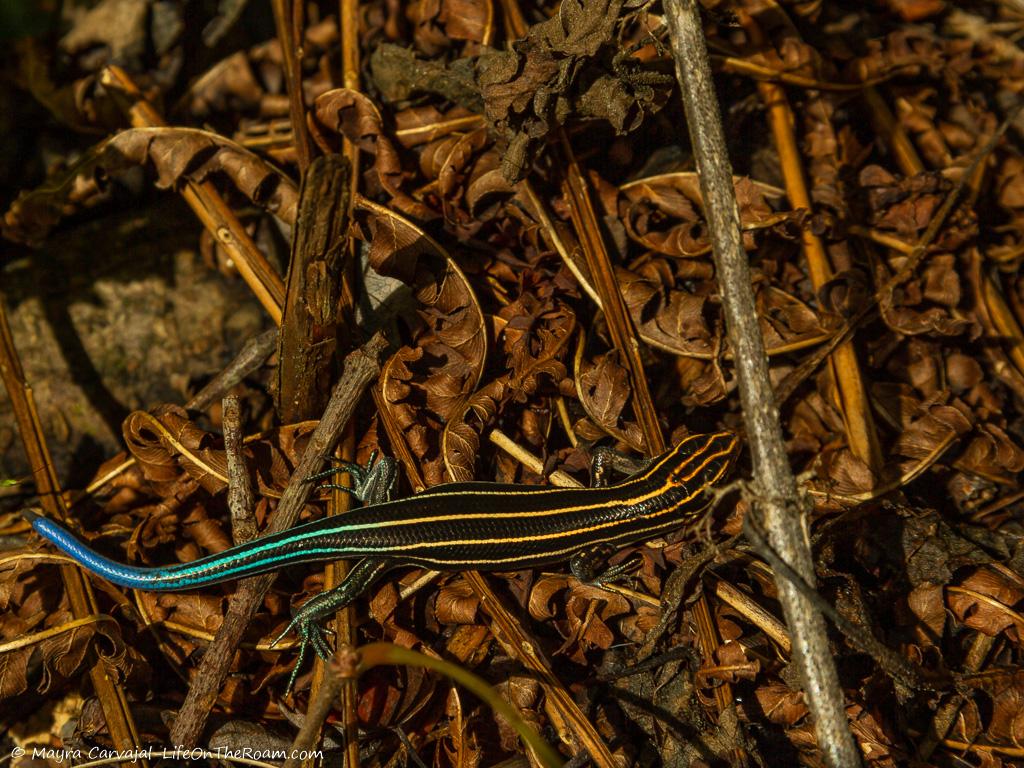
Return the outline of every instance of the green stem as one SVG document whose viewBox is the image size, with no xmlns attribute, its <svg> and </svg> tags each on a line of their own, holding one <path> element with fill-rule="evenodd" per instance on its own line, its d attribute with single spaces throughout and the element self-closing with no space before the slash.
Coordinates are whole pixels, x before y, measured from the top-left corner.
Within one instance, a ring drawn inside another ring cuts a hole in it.
<svg viewBox="0 0 1024 768">
<path fill-rule="evenodd" d="M 503 698 L 483 679 L 455 664 L 386 642 L 378 642 L 359 647 L 359 673 L 364 672 L 375 666 L 388 664 L 420 667 L 441 673 L 473 693 L 508 722 L 546 768 L 559 768 L 564 764 L 559 754 L 533 730 Z"/>
</svg>

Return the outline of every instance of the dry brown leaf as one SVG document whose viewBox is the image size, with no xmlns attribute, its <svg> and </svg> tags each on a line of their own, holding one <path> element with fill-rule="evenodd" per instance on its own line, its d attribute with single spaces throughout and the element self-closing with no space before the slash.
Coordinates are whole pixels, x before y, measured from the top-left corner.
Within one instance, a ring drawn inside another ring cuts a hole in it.
<svg viewBox="0 0 1024 768">
<path fill-rule="evenodd" d="M 948 590 L 946 598 L 947 605 L 956 618 L 967 626 L 993 637 L 1005 631 L 1014 643 L 1020 643 L 1024 632 L 1024 617 L 1017 610 L 1024 598 L 1024 585 L 1017 579 L 1010 578 L 1002 572 L 989 568 L 980 568 L 961 581 L 957 590 Z"/>
<path fill-rule="evenodd" d="M 479 303 L 465 275 L 441 246 L 417 227 L 387 209 L 360 198 L 357 204 L 356 220 L 364 239 L 370 240 L 369 261 L 375 271 L 408 284 L 422 305 L 420 312 L 423 325 L 418 334 L 418 347 L 400 350 L 385 365 L 380 378 L 384 399 L 395 421 L 402 429 L 412 451 L 423 463 L 425 477 L 431 485 L 441 481 L 442 473 L 441 458 L 426 439 L 428 425 L 446 422 L 462 407 L 471 391 L 478 386 L 487 354 L 487 336 Z"/>
<path fill-rule="evenodd" d="M 566 377 L 566 367 L 562 360 L 567 354 L 567 348 L 576 328 L 575 314 L 562 302 L 542 301 L 527 292 L 501 310 L 501 317 L 506 320 L 500 339 L 507 355 L 509 374 L 490 382 L 466 399 L 463 408 L 446 423 L 442 439 L 445 464 L 450 478 L 457 481 L 468 481 L 474 477 L 474 464 L 483 431 L 510 401 L 525 402 L 535 394 L 542 377 L 549 378 L 557 385 Z"/>
<path fill-rule="evenodd" d="M 437 597 L 435 604 L 435 615 L 437 620 L 444 624 L 473 624 L 476 617 L 479 604 L 479 599 L 468 582 L 462 580 L 449 584 L 442 588 Z"/>
<path fill-rule="evenodd" d="M 631 239 L 648 249 L 667 256 L 686 258 L 709 255 L 711 250 L 706 221 L 703 214 L 703 202 L 696 173 L 677 172 L 633 180 L 618 187 L 624 201 L 620 204 L 620 216 Z M 755 247 L 753 232 L 794 220 L 795 213 L 775 213 L 765 200 L 769 196 L 776 198 L 781 195 L 781 190 L 740 177 L 734 177 L 741 225 L 745 233 L 745 245 L 749 248 Z"/>
<path fill-rule="evenodd" d="M 187 180 L 198 183 L 223 174 L 247 198 L 289 223 L 294 221 L 297 207 L 297 191 L 293 183 L 258 157 L 228 139 L 210 132 L 188 128 L 135 128 L 123 131 L 93 147 L 73 166 L 56 174 L 44 185 L 30 192 L 22 192 L 3 217 L 3 236 L 19 242 L 39 243 L 73 206 L 89 202 L 76 196 L 76 189 L 81 182 L 99 181 L 130 168 L 142 165 L 150 165 L 157 174 L 157 185 L 162 188 L 171 188 Z"/>
<path fill-rule="evenodd" d="M 643 438 L 636 420 L 626 418 L 623 412 L 630 399 L 632 391 L 627 370 L 618 361 L 616 352 L 612 351 L 597 356 L 590 362 L 577 353 L 575 376 L 578 397 L 592 424 L 603 432 L 631 445 L 638 450 L 642 450 Z"/>
<path fill-rule="evenodd" d="M 779 682 L 759 686 L 756 690 L 757 700 L 761 709 L 771 722 L 789 727 L 796 724 L 805 718 L 808 713 L 808 708 L 804 701 L 802 692 L 793 690 Z"/>
<path fill-rule="evenodd" d="M 374 171 L 378 187 L 390 196 L 392 204 L 405 214 L 424 221 L 432 219 L 435 215 L 431 210 L 414 199 L 400 189 L 405 176 L 399 155 L 384 127 L 382 116 L 374 103 L 363 94 L 349 89 L 337 88 L 320 95 L 314 103 L 313 108 L 316 119 L 323 129 L 346 137 L 361 149 L 374 157 Z M 372 186 L 366 193 L 373 196 L 376 190 Z"/>
<path fill-rule="evenodd" d="M 620 134 L 639 128 L 646 114 L 655 113 L 665 102 L 668 80 L 653 72 L 644 85 L 630 75 L 641 71 L 641 63 L 629 57 L 612 60 L 617 50 L 612 37 L 622 4 L 621 0 L 567 0 L 559 5 L 557 16 L 530 28 L 526 38 L 516 42 L 509 51 L 492 51 L 481 56 L 477 63 L 477 81 L 485 103 L 485 114 L 493 129 L 508 144 L 501 170 L 510 182 L 520 181 L 547 134 L 572 114 L 605 120 Z"/>
</svg>

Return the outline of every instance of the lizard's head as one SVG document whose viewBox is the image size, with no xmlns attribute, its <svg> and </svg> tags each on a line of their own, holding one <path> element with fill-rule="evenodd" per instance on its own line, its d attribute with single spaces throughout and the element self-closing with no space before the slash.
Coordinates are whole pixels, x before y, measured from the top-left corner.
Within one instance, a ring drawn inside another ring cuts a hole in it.
<svg viewBox="0 0 1024 768">
<path fill-rule="evenodd" d="M 669 472 L 669 481 L 695 491 L 701 487 L 713 487 L 726 477 L 738 453 L 740 442 L 737 434 L 727 431 L 694 435 L 684 439 L 666 456 L 665 465 Z"/>
</svg>

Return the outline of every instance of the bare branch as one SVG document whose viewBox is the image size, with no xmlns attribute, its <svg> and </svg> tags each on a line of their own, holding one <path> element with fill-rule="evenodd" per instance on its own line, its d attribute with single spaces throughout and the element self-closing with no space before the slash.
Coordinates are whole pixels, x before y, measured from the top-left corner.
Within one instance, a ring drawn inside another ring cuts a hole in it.
<svg viewBox="0 0 1024 768">
<path fill-rule="evenodd" d="M 675 61 L 700 179 L 729 336 L 733 350 L 748 438 L 753 456 L 754 476 L 761 495 L 756 506 L 763 518 L 771 546 L 808 584 L 814 584 L 814 567 L 795 482 L 785 451 L 779 417 L 768 374 L 768 360 L 757 318 L 747 257 L 742 247 L 737 201 L 696 0 L 664 0 Z M 828 765 L 846 768 L 861 765 L 859 753 L 848 726 L 842 693 L 821 615 L 793 584 L 776 573 L 779 595 L 792 639 L 794 653 L 816 729 L 817 740 Z"/>
</svg>

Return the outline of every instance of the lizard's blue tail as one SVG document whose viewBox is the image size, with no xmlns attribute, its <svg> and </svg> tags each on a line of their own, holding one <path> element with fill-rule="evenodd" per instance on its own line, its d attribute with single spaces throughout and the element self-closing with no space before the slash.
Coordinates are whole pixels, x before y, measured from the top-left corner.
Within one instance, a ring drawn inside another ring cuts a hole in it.
<svg viewBox="0 0 1024 768">
<path fill-rule="evenodd" d="M 39 514 L 27 510 L 22 512 L 37 533 L 87 569 L 122 587 L 160 591 L 169 591 L 189 588 L 190 583 L 182 583 L 181 575 L 174 573 L 175 567 L 163 568 L 149 568 L 124 565 L 102 555 L 89 547 L 61 525 Z"/>
</svg>

